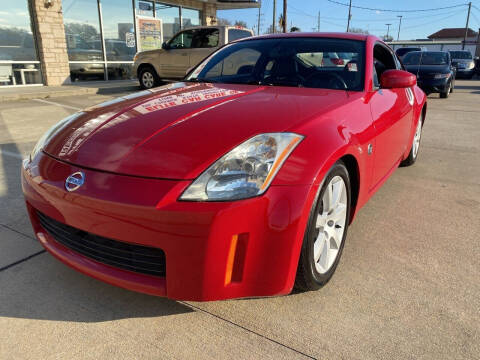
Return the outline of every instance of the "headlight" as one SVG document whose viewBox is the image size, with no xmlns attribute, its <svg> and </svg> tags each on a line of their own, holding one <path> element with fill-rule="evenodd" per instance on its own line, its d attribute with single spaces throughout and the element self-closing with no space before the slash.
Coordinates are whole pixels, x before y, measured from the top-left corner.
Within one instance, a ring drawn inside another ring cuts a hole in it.
<svg viewBox="0 0 480 360">
<path fill-rule="evenodd" d="M 472 60 L 468 65 L 468 69 L 473 69 L 475 66 L 475 64 Z"/>
<path fill-rule="evenodd" d="M 451 74 L 449 73 L 445 73 L 447 74 L 435 74 L 434 78 L 436 79 L 440 79 L 449 78 Z"/>
<path fill-rule="evenodd" d="M 181 196 L 179 200 L 196 201 L 216 201 L 245 199 L 259 195 L 265 192 L 286 159 L 304 137 L 293 133 L 267 133 L 253 137 L 236 147 L 213 164 L 193 182 Z"/>
<path fill-rule="evenodd" d="M 30 161 L 40 152 L 49 141 L 58 131 L 71 122 L 80 116 L 84 114 L 84 112 L 78 112 L 65 118 L 56 124 L 47 131 L 39 140 L 36 144 L 32 151 L 30 155 Z"/>
</svg>

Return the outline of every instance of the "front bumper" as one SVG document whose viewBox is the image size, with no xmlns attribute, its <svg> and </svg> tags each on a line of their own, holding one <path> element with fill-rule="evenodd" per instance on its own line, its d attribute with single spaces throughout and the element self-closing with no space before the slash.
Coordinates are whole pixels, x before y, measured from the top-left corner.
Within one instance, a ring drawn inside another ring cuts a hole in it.
<svg viewBox="0 0 480 360">
<path fill-rule="evenodd" d="M 422 78 L 418 78 L 417 80 L 417 84 L 424 92 L 428 94 L 433 93 L 438 93 L 447 92 L 449 88 L 450 83 L 450 79 L 434 79 Z"/>
<path fill-rule="evenodd" d="M 314 191 L 310 185 L 292 186 L 272 186 L 263 196 L 235 202 L 181 202 L 176 199 L 191 182 L 140 178 L 113 174 L 84 169 L 56 160 L 40 153 L 31 163 L 25 163 L 22 172 L 22 185 L 28 209 L 36 236 L 47 250 L 60 260 L 83 273 L 114 285 L 140 292 L 177 299 L 198 301 L 257 296 L 270 296 L 289 293 L 293 286 L 300 249 Z M 38 211 L 57 221 L 83 231 L 118 241 L 159 248 L 164 251 L 166 262 L 166 277 L 160 277 L 132 272 L 101 263 L 75 252 L 59 243 L 39 224 Z M 67 192 L 64 187 L 65 180 L 70 174 L 82 170 L 85 175 L 85 184 L 75 192 Z"/>
<path fill-rule="evenodd" d="M 463 69 L 457 68 L 456 75 L 457 78 L 468 78 L 472 77 L 475 73 L 475 68 L 469 69 Z"/>
</svg>

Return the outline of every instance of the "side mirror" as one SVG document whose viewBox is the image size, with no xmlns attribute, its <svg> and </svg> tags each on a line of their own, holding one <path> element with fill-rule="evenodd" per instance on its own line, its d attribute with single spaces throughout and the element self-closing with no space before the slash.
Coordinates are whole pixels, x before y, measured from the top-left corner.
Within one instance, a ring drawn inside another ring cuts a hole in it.
<svg viewBox="0 0 480 360">
<path fill-rule="evenodd" d="M 167 49 L 171 49 L 170 48 L 167 42 L 163 42 L 162 47 L 162 49 L 169 50 Z"/>
<path fill-rule="evenodd" d="M 406 71 L 400 70 L 386 70 L 381 76 L 380 80 L 380 84 L 381 88 L 385 89 L 396 88 L 405 88 L 414 86 L 417 83 L 415 75 Z"/>
</svg>

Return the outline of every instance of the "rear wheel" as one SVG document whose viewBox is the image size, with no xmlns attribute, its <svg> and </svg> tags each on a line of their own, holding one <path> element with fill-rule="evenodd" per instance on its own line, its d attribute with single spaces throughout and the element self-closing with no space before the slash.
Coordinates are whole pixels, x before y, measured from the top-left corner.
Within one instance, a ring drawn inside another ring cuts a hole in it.
<svg viewBox="0 0 480 360">
<path fill-rule="evenodd" d="M 160 85 L 160 80 L 154 68 L 150 66 L 145 66 L 140 70 L 139 74 L 139 78 L 140 86 L 144 89 L 149 89 L 157 86 Z"/>
<path fill-rule="evenodd" d="M 417 124 L 416 130 L 413 138 L 411 150 L 407 158 L 401 162 L 400 166 L 408 166 L 413 165 L 416 161 L 418 155 L 420 144 L 422 131 L 423 123 L 423 117 L 421 116 Z"/>
<path fill-rule="evenodd" d="M 295 287 L 304 290 L 317 290 L 329 281 L 335 271 L 342 253 L 349 223 L 351 191 L 349 175 L 344 163 L 339 160 L 330 170 L 326 176 L 317 198 L 312 208 L 303 242 L 297 272 Z"/>
</svg>

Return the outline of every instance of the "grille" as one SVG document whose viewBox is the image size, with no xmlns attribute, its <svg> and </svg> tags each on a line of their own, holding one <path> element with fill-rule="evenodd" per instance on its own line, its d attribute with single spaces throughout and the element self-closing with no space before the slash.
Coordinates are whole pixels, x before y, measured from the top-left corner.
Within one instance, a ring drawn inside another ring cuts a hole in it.
<svg viewBox="0 0 480 360">
<path fill-rule="evenodd" d="M 86 257 L 107 265 L 134 272 L 156 276 L 164 277 L 166 273 L 166 264 L 164 251 L 157 248 L 131 244 L 110 239 L 92 234 L 61 223 L 37 211 L 38 218 L 41 226 L 58 242 L 68 248 Z"/>
</svg>

